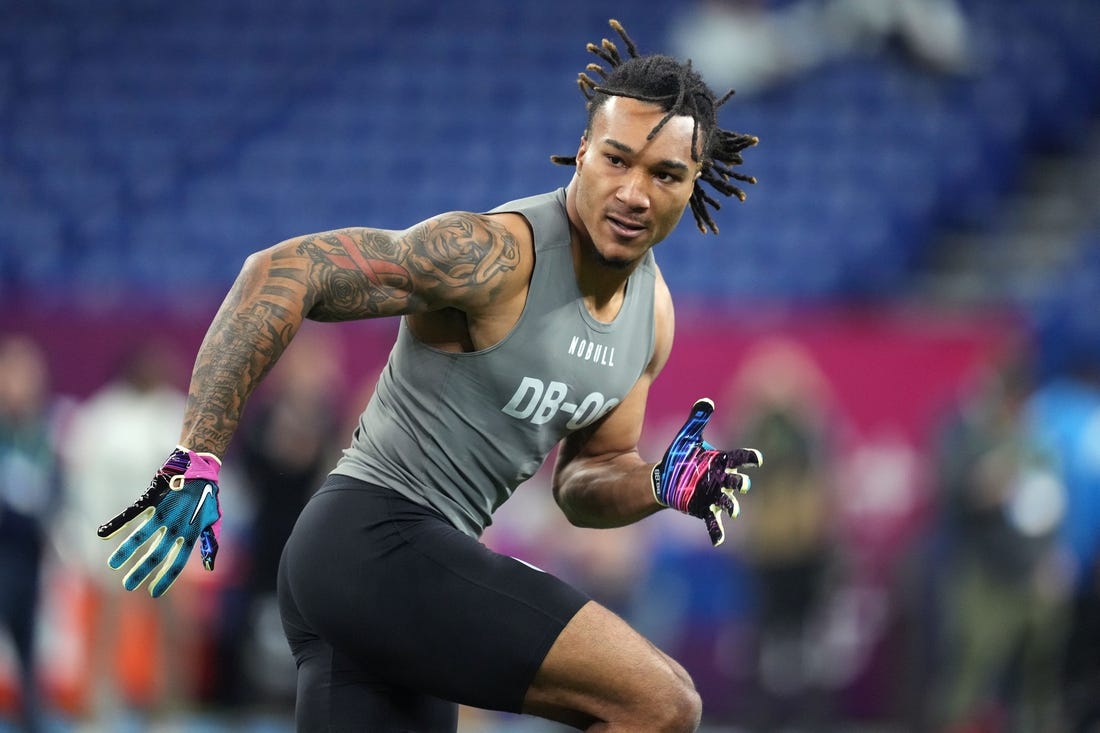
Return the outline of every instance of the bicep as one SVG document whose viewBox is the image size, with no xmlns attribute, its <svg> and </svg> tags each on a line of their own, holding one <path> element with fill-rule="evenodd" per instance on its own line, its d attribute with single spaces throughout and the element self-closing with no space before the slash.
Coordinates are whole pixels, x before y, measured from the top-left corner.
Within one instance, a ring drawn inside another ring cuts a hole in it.
<svg viewBox="0 0 1100 733">
<path fill-rule="evenodd" d="M 307 316 L 315 320 L 346 320 L 421 312 L 448 307 L 463 309 L 491 300 L 509 281 L 508 275 L 519 267 L 521 251 L 515 238 L 503 224 L 489 217 L 460 212 L 439 215 L 401 232 L 366 228 L 348 228 L 300 237 L 282 246 L 305 267 L 308 274 L 307 287 L 312 296 Z"/>
</svg>

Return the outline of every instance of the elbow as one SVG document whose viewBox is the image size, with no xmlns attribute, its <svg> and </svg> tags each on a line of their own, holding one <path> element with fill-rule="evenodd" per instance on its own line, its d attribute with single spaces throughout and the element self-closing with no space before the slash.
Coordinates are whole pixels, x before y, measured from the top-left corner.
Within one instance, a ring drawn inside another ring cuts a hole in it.
<svg viewBox="0 0 1100 733">
<path fill-rule="evenodd" d="M 591 528 L 594 526 L 584 513 L 578 510 L 578 501 L 574 491 L 562 484 L 556 484 L 553 489 L 553 496 L 559 508 L 569 523 L 573 526 L 580 528 Z"/>
<path fill-rule="evenodd" d="M 296 240 L 288 240 L 274 246 L 254 252 L 246 257 L 237 276 L 234 287 L 242 297 L 265 295 L 272 305 L 278 306 L 281 312 L 299 320 L 316 307 L 316 293 L 308 285 L 309 274 L 308 263 L 295 252 Z"/>
<path fill-rule="evenodd" d="M 248 255 L 241 266 L 236 279 L 236 284 L 241 287 L 250 289 L 255 286 L 268 280 L 274 267 L 274 247 L 254 252 Z"/>
</svg>

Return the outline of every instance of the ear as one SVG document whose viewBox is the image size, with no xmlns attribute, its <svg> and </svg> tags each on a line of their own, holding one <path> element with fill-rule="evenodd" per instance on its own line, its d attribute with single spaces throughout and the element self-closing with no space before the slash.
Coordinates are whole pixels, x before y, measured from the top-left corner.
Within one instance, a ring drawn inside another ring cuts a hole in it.
<svg viewBox="0 0 1100 733">
<path fill-rule="evenodd" d="M 582 135 L 576 156 L 577 167 L 579 168 L 582 164 L 584 156 L 588 148 L 588 141 L 586 135 Z"/>
</svg>

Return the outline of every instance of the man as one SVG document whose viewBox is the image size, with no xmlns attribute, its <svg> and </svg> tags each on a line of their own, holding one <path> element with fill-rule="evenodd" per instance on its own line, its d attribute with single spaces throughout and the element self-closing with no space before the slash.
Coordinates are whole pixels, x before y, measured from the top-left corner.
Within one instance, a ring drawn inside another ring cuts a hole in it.
<svg viewBox="0 0 1100 733">
<path fill-rule="evenodd" d="M 247 398 L 307 318 L 323 321 L 402 315 L 398 340 L 344 457 L 303 511 L 283 553 L 279 580 L 280 612 L 300 673 L 296 715 L 300 730 L 454 731 L 458 704 L 537 715 L 594 731 L 690 731 L 700 724 L 701 702 L 686 671 L 616 616 L 562 581 L 514 559 L 493 553 L 476 541 L 494 511 L 561 441 L 554 479 L 554 497 L 570 521 L 582 527 L 613 527 L 635 522 L 669 505 L 704 520 L 715 544 L 722 540 L 721 512 L 737 514 L 734 492 L 750 485 L 737 468 L 761 463 L 756 450 L 717 451 L 701 438 L 714 405 L 702 399 L 660 463 L 647 462 L 637 452 L 648 389 L 670 355 L 673 335 L 673 305 L 650 250 L 673 230 L 689 204 L 700 228 L 717 231 L 705 207 L 716 203 L 698 185 L 704 180 L 726 195 L 744 195 L 729 179 L 752 180 L 729 169 L 757 139 L 717 129 L 715 96 L 689 66 L 663 56 L 639 56 L 624 30 L 612 21 L 632 57 L 624 60 L 612 42 L 588 48 L 612 67 L 589 66 L 604 82 L 580 74 L 580 86 L 589 100 L 587 125 L 575 158 L 555 158 L 576 168 L 568 188 L 503 205 L 490 214 L 443 213 L 402 232 L 352 228 L 290 239 L 249 258 L 209 330 L 196 360 L 180 444 L 141 500 L 99 529 L 108 538 L 137 516 L 151 517 L 118 548 L 109 563 L 118 569 L 155 533 L 160 541 L 127 573 L 125 585 L 133 590 L 158 566 L 150 591 L 158 596 L 172 583 L 196 541 L 208 570 L 217 551 L 217 471 Z"/>
<path fill-rule="evenodd" d="M 33 733 L 46 729 L 45 701 L 40 683 L 37 638 L 43 571 L 48 545 L 50 507 L 57 505 L 62 497 L 54 439 L 59 415 L 52 395 L 46 355 L 37 341 L 23 334 L 5 334 L 0 339 L 0 638 L 10 636 L 16 662 L 18 699 L 17 718 L 23 730 Z"/>
</svg>

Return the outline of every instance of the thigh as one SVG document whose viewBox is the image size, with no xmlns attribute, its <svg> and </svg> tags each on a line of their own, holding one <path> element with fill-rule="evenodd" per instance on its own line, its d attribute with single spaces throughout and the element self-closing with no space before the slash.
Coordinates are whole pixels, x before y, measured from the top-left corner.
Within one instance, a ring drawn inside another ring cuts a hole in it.
<svg viewBox="0 0 1100 733">
<path fill-rule="evenodd" d="M 519 712 L 528 688 L 548 650 L 587 597 L 556 578 L 509 557 L 491 551 L 476 540 L 458 531 L 435 513 L 381 489 L 366 489 L 323 490 L 310 501 L 287 545 L 281 574 L 285 588 L 280 592 L 288 638 L 300 648 L 314 636 L 338 652 L 342 663 L 357 670 L 367 682 L 482 708 Z"/>
<path fill-rule="evenodd" d="M 364 730 L 379 733 L 396 733 L 400 731 L 416 731 L 424 733 L 453 733 L 457 730 L 458 706 L 454 703 L 403 687 L 392 686 L 363 671 L 356 661 L 343 654 L 317 636 L 295 643 L 295 654 L 298 666 L 298 686 L 295 708 L 296 729 L 302 731 L 326 731 L 330 733 L 359 733 Z"/>
<path fill-rule="evenodd" d="M 527 694 L 523 711 L 585 728 L 597 723 L 615 724 L 614 730 L 664 730 L 681 729 L 676 725 L 698 725 L 698 699 L 691 677 L 680 664 L 660 650 L 611 611 L 591 601 L 566 626 L 547 655 Z"/>
</svg>

